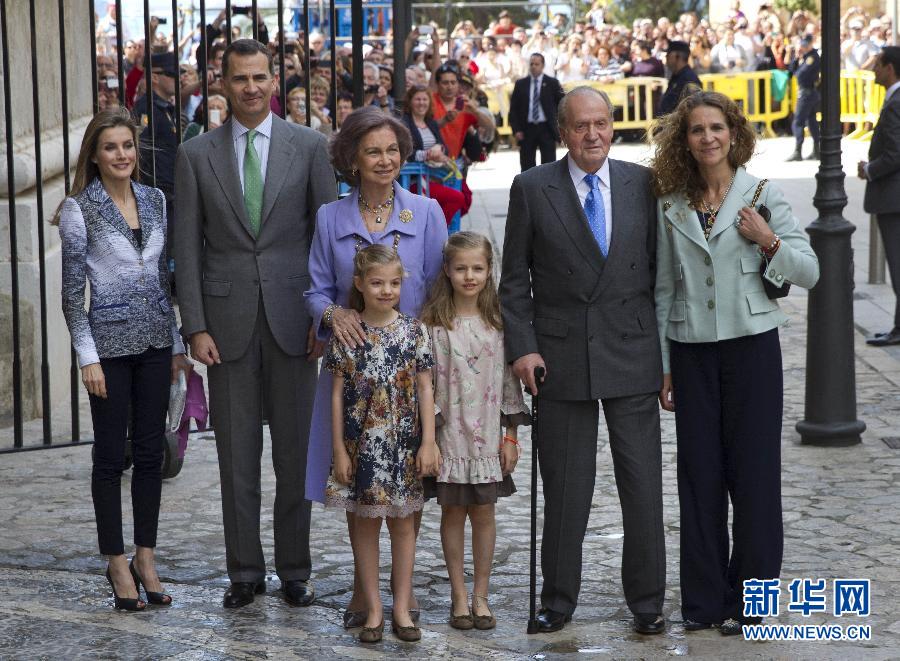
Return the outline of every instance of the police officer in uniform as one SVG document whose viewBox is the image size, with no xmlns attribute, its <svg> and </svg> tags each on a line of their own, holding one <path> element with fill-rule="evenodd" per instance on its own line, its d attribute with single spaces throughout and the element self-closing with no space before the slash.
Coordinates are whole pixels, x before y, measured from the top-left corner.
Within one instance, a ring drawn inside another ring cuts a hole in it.
<svg viewBox="0 0 900 661">
<path fill-rule="evenodd" d="M 702 88 L 699 78 L 689 64 L 690 49 L 689 44 L 683 41 L 670 41 L 666 56 L 666 66 L 671 74 L 667 88 L 660 102 L 657 113 L 659 116 L 671 113 L 685 95 Z"/>
<path fill-rule="evenodd" d="M 790 62 L 789 69 L 797 80 L 798 90 L 798 99 L 792 124 L 792 130 L 796 143 L 795 151 L 786 161 L 803 161 L 801 150 L 804 139 L 804 129 L 808 125 L 810 133 L 813 139 L 813 150 L 808 159 L 813 160 L 818 160 L 820 155 L 819 150 L 819 126 L 816 114 L 819 108 L 820 100 L 818 85 L 821 66 L 819 53 L 812 46 L 812 37 L 807 35 L 802 38 L 797 56 Z"/>
<path fill-rule="evenodd" d="M 179 139 L 176 123 L 176 109 L 172 101 L 179 78 L 179 70 L 175 54 L 170 52 L 152 54 L 149 61 L 150 66 L 153 97 L 152 114 L 152 127 L 148 107 L 146 94 L 135 102 L 133 113 L 142 130 L 140 137 L 140 181 L 146 185 L 154 186 L 162 190 L 165 196 L 168 227 L 167 245 L 171 252 L 174 224 L 174 182 L 175 160 Z"/>
</svg>

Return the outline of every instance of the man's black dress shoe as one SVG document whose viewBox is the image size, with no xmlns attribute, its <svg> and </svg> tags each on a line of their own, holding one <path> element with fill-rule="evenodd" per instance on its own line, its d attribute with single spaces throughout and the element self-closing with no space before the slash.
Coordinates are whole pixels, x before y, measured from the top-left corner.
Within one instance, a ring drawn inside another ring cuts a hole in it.
<svg viewBox="0 0 900 661">
<path fill-rule="evenodd" d="M 223 601 L 224 608 L 237 608 L 253 603 L 255 594 L 263 594 L 265 591 L 265 581 L 257 583 L 251 582 L 233 582 L 230 587 L 226 590 Z"/>
<path fill-rule="evenodd" d="M 565 624 L 571 621 L 572 616 L 561 613 L 548 608 L 542 608 L 537 615 L 537 633 L 550 633 L 558 631 L 564 628 Z"/>
<path fill-rule="evenodd" d="M 300 606 L 305 607 L 311 605 L 315 598 L 315 592 L 313 587 L 308 581 L 302 580 L 282 580 L 282 591 L 286 602 L 293 606 Z"/>
<path fill-rule="evenodd" d="M 900 344 L 900 329 L 893 329 L 892 331 L 884 333 L 878 333 L 871 338 L 867 339 L 866 343 L 872 346 L 881 346 L 896 345 Z"/>
<path fill-rule="evenodd" d="M 665 631 L 666 621 L 662 615 L 648 614 L 634 614 L 632 627 L 635 632 L 648 635 L 661 633 Z"/>
<path fill-rule="evenodd" d="M 714 626 L 711 623 L 701 622 L 686 619 L 682 621 L 684 630 L 690 632 L 710 629 Z"/>
</svg>

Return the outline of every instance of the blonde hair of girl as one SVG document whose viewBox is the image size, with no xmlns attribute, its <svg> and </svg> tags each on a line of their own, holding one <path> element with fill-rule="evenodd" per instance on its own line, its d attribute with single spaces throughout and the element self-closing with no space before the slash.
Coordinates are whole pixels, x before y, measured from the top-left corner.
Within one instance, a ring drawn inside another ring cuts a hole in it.
<svg viewBox="0 0 900 661">
<path fill-rule="evenodd" d="M 453 297 L 454 291 L 447 272 L 454 257 L 460 252 L 470 250 L 481 250 L 487 262 L 487 280 L 477 299 L 477 305 L 481 319 L 488 325 L 498 330 L 502 330 L 502 322 L 498 295 L 493 275 L 493 253 L 492 244 L 484 235 L 469 231 L 463 231 L 452 234 L 443 248 L 443 269 L 433 285 L 429 298 L 422 311 L 421 318 L 426 325 L 443 327 L 452 331 L 457 314 Z"/>
<path fill-rule="evenodd" d="M 354 258 L 354 279 L 364 280 L 369 271 L 377 267 L 396 264 L 402 279 L 406 275 L 400 257 L 394 249 L 386 246 L 375 244 L 366 247 L 358 251 Z M 354 284 L 350 289 L 349 298 L 349 307 L 359 312 L 363 312 L 365 304 L 362 294 Z"/>
</svg>

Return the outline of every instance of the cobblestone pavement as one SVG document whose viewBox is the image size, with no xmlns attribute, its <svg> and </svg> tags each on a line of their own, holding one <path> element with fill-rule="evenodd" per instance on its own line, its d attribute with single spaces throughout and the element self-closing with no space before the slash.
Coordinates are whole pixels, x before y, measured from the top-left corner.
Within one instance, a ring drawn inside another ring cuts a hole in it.
<svg viewBox="0 0 900 661">
<path fill-rule="evenodd" d="M 219 606 L 226 579 L 215 447 L 210 434 L 193 434 L 183 472 L 164 484 L 158 555 L 160 572 L 174 598 L 174 606 L 138 614 L 115 613 L 97 549 L 90 493 L 90 446 L 0 456 L 0 658 L 208 659 L 377 658 L 548 659 L 665 657 L 871 659 L 900 658 L 900 578 L 896 556 L 900 543 L 898 514 L 900 451 L 889 449 L 881 438 L 900 435 L 900 356 L 894 351 L 867 347 L 860 332 L 856 336 L 859 417 L 869 425 L 860 446 L 832 449 L 801 446 L 793 424 L 803 417 L 806 295 L 796 290 L 784 304 L 792 323 L 782 331 L 785 377 L 785 423 L 783 435 L 783 486 L 786 536 L 783 581 L 798 577 L 872 579 L 872 615 L 864 621 L 848 617 L 780 615 L 777 624 L 870 624 L 873 630 L 870 642 L 804 642 L 754 643 L 723 637 L 716 631 L 685 634 L 680 622 L 678 580 L 678 520 L 673 417 L 663 415 L 664 488 L 669 590 L 664 611 L 670 623 L 666 634 L 647 638 L 632 633 L 621 593 L 619 573 L 622 528 L 605 431 L 601 426 L 597 483 L 585 546 L 585 571 L 581 604 L 571 625 L 555 635 L 526 636 L 528 582 L 529 450 L 515 473 L 520 492 L 498 506 L 498 540 L 491 601 L 499 622 L 494 632 L 459 632 L 448 627 L 449 589 L 440 551 L 438 509 L 427 507 L 417 553 L 415 582 L 422 608 L 423 640 L 418 644 L 399 643 L 389 633 L 382 644 L 365 648 L 341 628 L 352 559 L 342 513 L 314 507 L 312 536 L 317 604 L 304 610 L 288 607 L 277 594 L 278 580 L 272 575 L 268 594 L 240 611 L 226 611 Z M 516 153 L 499 153 L 475 172 L 476 203 L 468 224 L 502 242 L 508 184 L 516 167 Z M 816 217 L 811 205 L 814 164 L 780 165 L 790 141 L 776 140 L 764 142 L 755 170 L 777 167 L 777 180 L 806 222 Z M 856 304 L 865 303 L 866 331 L 885 330 L 892 301 L 888 285 L 859 286 Z M 266 469 L 264 484 L 264 541 L 267 558 L 272 559 L 271 526 L 272 472 Z M 853 240 L 857 251 L 857 282 L 865 281 L 866 218 L 852 217 L 861 228 Z M 637 161 L 645 155 L 640 148 L 616 146 L 612 155 Z M 382 590 L 388 590 L 387 540 L 383 535 Z M 847 179 L 851 205 L 860 205 L 862 187 Z M 8 430 L 0 430 L 0 444 L 11 445 Z M 29 424 L 29 431 L 35 438 L 40 425 Z"/>
</svg>

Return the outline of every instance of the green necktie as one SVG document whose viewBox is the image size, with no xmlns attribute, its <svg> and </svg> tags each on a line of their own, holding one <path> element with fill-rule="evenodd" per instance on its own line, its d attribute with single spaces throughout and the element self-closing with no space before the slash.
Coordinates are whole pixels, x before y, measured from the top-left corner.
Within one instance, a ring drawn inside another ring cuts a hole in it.
<svg viewBox="0 0 900 661">
<path fill-rule="evenodd" d="M 244 157 L 243 169 L 244 175 L 244 204 L 254 236 L 258 236 L 260 228 L 263 192 L 263 182 L 259 157 L 254 145 L 254 140 L 257 134 L 256 130 L 249 130 L 247 134 L 247 144 Z"/>
</svg>

